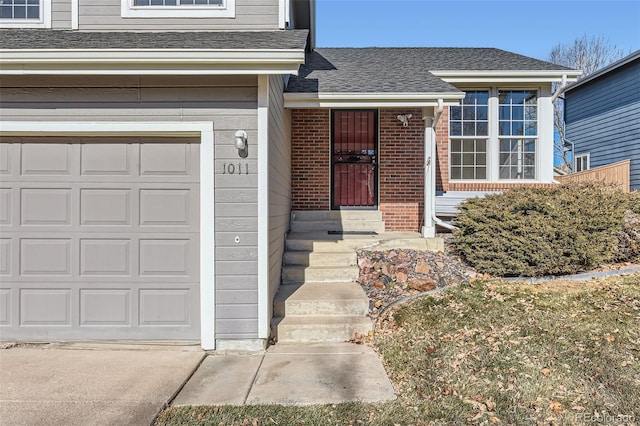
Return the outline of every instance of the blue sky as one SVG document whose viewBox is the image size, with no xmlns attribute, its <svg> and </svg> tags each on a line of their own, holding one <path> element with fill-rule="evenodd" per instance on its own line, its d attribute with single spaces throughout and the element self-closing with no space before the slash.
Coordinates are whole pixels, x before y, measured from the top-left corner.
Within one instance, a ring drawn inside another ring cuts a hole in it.
<svg viewBox="0 0 640 426">
<path fill-rule="evenodd" d="M 640 0 L 612 1 L 580 0 L 531 1 L 523 0 L 481 1 L 441 0 L 316 0 L 317 14 L 317 47 L 362 47 L 369 46 L 388 47 L 424 46 L 443 47 L 494 47 L 545 60 L 552 48 L 559 43 L 568 44 L 585 34 L 589 36 L 603 36 L 611 43 L 628 53 L 640 49 Z"/>
</svg>

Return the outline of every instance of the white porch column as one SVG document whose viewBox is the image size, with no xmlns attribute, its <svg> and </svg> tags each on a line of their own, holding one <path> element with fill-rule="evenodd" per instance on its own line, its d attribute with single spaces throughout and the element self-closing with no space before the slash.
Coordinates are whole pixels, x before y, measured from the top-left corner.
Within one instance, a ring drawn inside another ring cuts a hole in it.
<svg viewBox="0 0 640 426">
<path fill-rule="evenodd" d="M 424 107 L 422 111 L 424 126 L 424 153 L 425 157 L 424 170 L 424 225 L 422 228 L 422 236 L 425 238 L 431 238 L 435 237 L 435 224 L 433 217 L 435 214 L 435 180 L 436 176 L 435 172 L 436 166 L 436 143 L 435 130 L 433 129 L 434 115 L 433 108 Z"/>
</svg>

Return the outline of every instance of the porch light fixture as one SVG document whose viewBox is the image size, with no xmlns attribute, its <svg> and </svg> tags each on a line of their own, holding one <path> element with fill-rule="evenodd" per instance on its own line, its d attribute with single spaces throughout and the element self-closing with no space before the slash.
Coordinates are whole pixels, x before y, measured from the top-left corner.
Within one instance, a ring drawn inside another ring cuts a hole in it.
<svg viewBox="0 0 640 426">
<path fill-rule="evenodd" d="M 248 152 L 247 133 L 242 130 L 237 130 L 234 137 L 235 141 L 235 146 L 238 151 L 238 155 L 243 158 L 247 158 Z"/>
<path fill-rule="evenodd" d="M 408 123 L 410 118 L 412 118 L 412 114 L 408 113 L 409 114 L 401 114 L 397 116 L 397 119 L 401 122 L 402 122 L 403 127 L 408 127 Z"/>
</svg>

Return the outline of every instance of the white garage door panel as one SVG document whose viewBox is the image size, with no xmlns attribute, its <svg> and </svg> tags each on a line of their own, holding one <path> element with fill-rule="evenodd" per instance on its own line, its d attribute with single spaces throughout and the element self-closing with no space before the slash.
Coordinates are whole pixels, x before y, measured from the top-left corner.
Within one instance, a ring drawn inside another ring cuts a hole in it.
<svg viewBox="0 0 640 426">
<path fill-rule="evenodd" d="M 5 339 L 30 340 L 124 339 L 199 340 L 199 144 L 174 141 L 161 143 L 138 141 L 129 143 L 104 139 L 91 141 L 6 143 L 0 144 L 0 232 L 0 338 Z"/>
</svg>

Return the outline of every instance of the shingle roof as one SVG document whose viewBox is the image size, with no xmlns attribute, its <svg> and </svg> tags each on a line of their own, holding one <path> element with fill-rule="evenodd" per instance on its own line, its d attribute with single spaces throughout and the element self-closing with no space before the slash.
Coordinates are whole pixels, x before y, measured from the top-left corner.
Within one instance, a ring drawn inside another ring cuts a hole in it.
<svg viewBox="0 0 640 426">
<path fill-rule="evenodd" d="M 304 49 L 306 44 L 308 30 L 244 31 L 170 32 L 88 32 L 53 30 L 34 30 L 12 29 L 10 30 L 0 30 L 0 48 L 5 49 L 214 49 Z"/>
<path fill-rule="evenodd" d="M 319 48 L 307 55 L 306 64 L 301 66 L 299 76 L 291 76 L 286 91 L 292 93 L 350 93 L 386 92 L 403 93 L 459 92 L 455 87 L 433 75 L 430 71 L 521 71 L 570 70 L 568 68 L 502 50 L 491 48 Z"/>
</svg>

